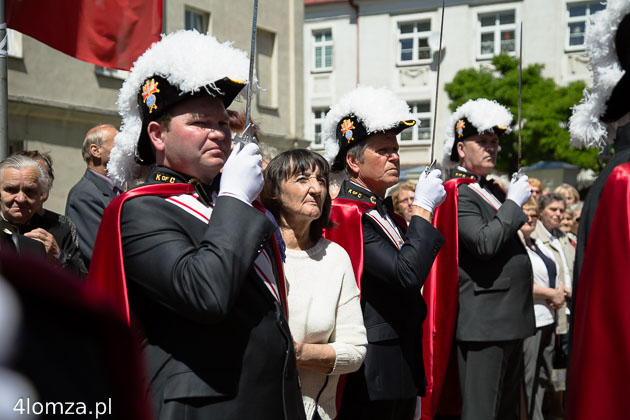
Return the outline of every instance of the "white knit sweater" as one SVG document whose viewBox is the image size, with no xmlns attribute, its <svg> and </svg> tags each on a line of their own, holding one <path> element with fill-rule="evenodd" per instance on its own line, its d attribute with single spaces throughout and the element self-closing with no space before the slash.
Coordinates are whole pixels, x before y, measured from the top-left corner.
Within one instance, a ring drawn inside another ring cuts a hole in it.
<svg viewBox="0 0 630 420">
<path fill-rule="evenodd" d="M 286 250 L 285 274 L 288 282 L 288 294 L 289 325 L 295 341 L 314 344 L 330 344 L 336 352 L 336 362 L 327 384 L 319 399 L 318 412 L 322 419 L 334 419 L 336 415 L 335 400 L 339 375 L 353 372 L 359 369 L 366 353 L 367 340 L 359 298 L 359 293 L 348 254 L 340 246 L 325 239 L 320 239 L 314 247 L 306 251 Z M 299 369 L 303 399 L 307 419 L 311 419 L 313 415 L 317 396 L 324 384 L 326 375 L 311 370 Z"/>
</svg>

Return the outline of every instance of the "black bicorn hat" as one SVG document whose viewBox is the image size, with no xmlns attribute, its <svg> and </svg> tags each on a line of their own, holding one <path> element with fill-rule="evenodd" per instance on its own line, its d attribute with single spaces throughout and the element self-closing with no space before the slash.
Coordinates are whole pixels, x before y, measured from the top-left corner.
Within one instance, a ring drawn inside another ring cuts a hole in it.
<svg viewBox="0 0 630 420">
<path fill-rule="evenodd" d="M 155 163 L 155 153 L 148 134 L 147 129 L 149 123 L 158 119 L 175 105 L 187 99 L 206 96 L 220 98 L 227 109 L 246 84 L 225 77 L 198 89 L 194 92 L 184 92 L 177 86 L 172 84 L 165 78 L 156 74 L 146 79 L 138 93 L 138 106 L 141 110 L 142 126 L 135 155 L 136 162 L 143 165 Z"/>
<path fill-rule="evenodd" d="M 336 132 L 336 140 L 339 146 L 339 150 L 332 163 L 331 168 L 334 173 L 345 168 L 345 156 L 348 150 L 355 145 L 368 138 L 370 134 L 375 134 L 369 132 L 363 123 L 355 115 L 351 114 L 341 119 L 337 125 Z M 396 135 L 405 129 L 416 125 L 416 120 L 406 120 L 398 121 L 394 127 L 382 131 L 387 131 L 392 132 Z"/>
<path fill-rule="evenodd" d="M 457 150 L 457 144 L 475 135 L 493 132 L 499 137 L 506 132 L 510 132 L 510 127 L 513 117 L 508 109 L 494 100 L 489 100 L 484 98 L 480 98 L 475 100 L 470 100 L 458 107 L 451 116 L 447 129 L 443 149 L 442 166 L 446 168 L 452 168 L 458 165 L 459 157 Z"/>
<path fill-rule="evenodd" d="M 409 112 L 409 107 L 405 101 L 400 99 L 390 89 L 360 86 L 344 95 L 337 103 L 332 106 L 325 119 L 322 132 L 325 140 L 325 154 L 331 164 L 331 168 L 333 172 L 339 171 L 345 168 L 345 157 L 349 149 L 367 139 L 370 135 L 381 132 L 392 132 L 397 135 L 402 131 L 417 124 L 415 117 Z"/>
<path fill-rule="evenodd" d="M 614 140 L 618 125 L 625 123 L 624 116 L 630 112 L 630 103 L 627 99 L 630 93 L 630 2 L 626 0 L 608 0 L 604 9 L 590 15 L 587 21 L 584 39 L 584 44 L 589 61 L 589 67 L 593 75 L 592 85 L 585 93 L 580 103 L 574 106 L 569 122 L 569 129 L 572 146 L 580 148 L 587 147 L 596 147 L 601 149 Z"/>
<path fill-rule="evenodd" d="M 221 100 L 226 107 L 243 94 L 243 88 L 250 83 L 254 93 L 259 87 L 255 75 L 249 80 L 249 59 L 246 52 L 233 47 L 230 42 L 220 42 L 212 36 L 194 31 L 182 30 L 164 35 L 160 41 L 155 43 L 144 52 L 135 62 L 120 90 L 117 102 L 118 109 L 122 119 L 121 129 L 116 136 L 107 169 L 109 177 L 119 186 L 144 180 L 146 173 L 146 166 L 155 162 L 154 150 L 147 132 L 148 124 L 160 118 L 178 103 L 189 98 L 200 96 L 215 97 Z"/>
<path fill-rule="evenodd" d="M 615 47 L 620 66 L 625 72 L 612 91 L 610 98 L 606 101 L 606 111 L 601 117 L 602 121 L 607 122 L 612 122 L 619 119 L 630 111 L 630 18 L 630 14 L 624 17 L 618 26 L 615 38 Z"/>
</svg>

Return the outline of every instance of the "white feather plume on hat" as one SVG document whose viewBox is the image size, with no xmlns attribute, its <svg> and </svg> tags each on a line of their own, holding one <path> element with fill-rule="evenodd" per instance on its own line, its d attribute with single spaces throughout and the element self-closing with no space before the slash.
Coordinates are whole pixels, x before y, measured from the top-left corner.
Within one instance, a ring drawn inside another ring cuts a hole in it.
<svg viewBox="0 0 630 420">
<path fill-rule="evenodd" d="M 630 12 L 630 0 L 609 0 L 605 9 L 592 15 L 587 22 L 585 36 L 585 44 L 586 52 L 589 58 L 589 67 L 593 73 L 593 85 L 589 92 L 585 89 L 584 96 L 579 104 L 575 106 L 569 124 L 571 143 L 574 147 L 601 147 L 606 143 L 612 142 L 616 133 L 616 123 L 608 124 L 599 119 L 606 111 L 606 104 L 612 93 L 614 88 L 625 73 L 618 60 L 615 44 L 615 38 L 619 24 L 624 17 Z"/>
<path fill-rule="evenodd" d="M 505 132 L 509 133 L 511 130 L 510 125 L 512 121 L 513 117 L 510 111 L 505 107 L 493 100 L 489 100 L 484 98 L 474 100 L 470 100 L 458 107 L 451 116 L 447 127 L 445 140 L 443 148 L 442 166 L 446 168 L 452 168 L 457 166 L 458 162 L 454 162 L 450 158 L 455 139 L 455 127 L 458 120 L 465 118 L 475 127 L 480 134 L 493 131 L 494 127 L 498 127 L 505 128 Z"/>
<path fill-rule="evenodd" d="M 336 129 L 339 122 L 342 118 L 353 113 L 365 127 L 369 134 L 388 130 L 395 127 L 403 120 L 416 120 L 410 112 L 408 104 L 403 100 L 399 98 L 390 90 L 386 88 L 377 88 L 369 86 L 360 86 L 345 94 L 336 104 L 331 107 L 325 118 L 322 129 L 325 148 L 324 155 L 331 164 L 339 152 L 339 145 L 336 138 Z"/>
<path fill-rule="evenodd" d="M 143 174 L 142 167 L 135 162 L 134 156 L 142 125 L 142 121 L 138 103 L 138 95 L 145 80 L 150 76 L 159 75 L 184 92 L 197 92 L 205 86 L 225 77 L 239 81 L 247 81 L 249 73 L 249 59 L 244 51 L 232 47 L 230 42 L 221 43 L 211 36 L 192 31 L 181 30 L 167 35 L 163 35 L 161 40 L 155 43 L 136 60 L 120 91 L 117 103 L 122 120 L 121 131 L 115 136 L 115 144 L 111 152 L 107 169 L 109 177 L 120 187 L 126 181 L 139 180 Z M 257 87 L 257 82 L 254 78 L 254 86 Z"/>
</svg>

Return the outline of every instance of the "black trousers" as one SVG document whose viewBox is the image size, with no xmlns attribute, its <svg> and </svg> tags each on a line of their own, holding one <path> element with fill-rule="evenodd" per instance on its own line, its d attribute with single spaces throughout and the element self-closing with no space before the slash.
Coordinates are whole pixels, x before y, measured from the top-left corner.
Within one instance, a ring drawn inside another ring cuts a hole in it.
<svg viewBox="0 0 630 420">
<path fill-rule="evenodd" d="M 416 401 L 416 397 L 404 399 L 390 400 L 371 400 L 367 388 L 364 375 L 361 370 L 347 376 L 342 402 L 337 418 L 340 420 L 412 420 L 415 412 Z"/>
<path fill-rule="evenodd" d="M 523 339 L 516 340 L 495 342 L 457 342 L 457 349 L 460 384 L 463 404 L 461 420 L 510 420 L 519 418 L 521 385 L 523 381 Z"/>
</svg>

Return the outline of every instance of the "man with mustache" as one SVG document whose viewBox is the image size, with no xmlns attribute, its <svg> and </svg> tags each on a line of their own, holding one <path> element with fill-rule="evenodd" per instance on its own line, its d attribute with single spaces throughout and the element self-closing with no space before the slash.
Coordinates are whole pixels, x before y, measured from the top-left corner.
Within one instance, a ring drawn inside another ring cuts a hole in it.
<svg viewBox="0 0 630 420">
<path fill-rule="evenodd" d="M 500 136 L 509 129 L 513 117 L 508 110 L 496 102 L 485 99 L 467 101 L 455 111 L 448 126 L 444 148 L 443 167 L 455 168 L 454 178 L 445 184 L 449 197 L 448 208 L 453 210 L 448 224 L 459 227 L 449 235 L 440 227 L 450 246 L 459 246 L 455 253 L 459 261 L 458 279 L 439 278 L 440 282 L 458 284 L 459 306 L 456 319 L 455 337 L 459 376 L 463 405 L 461 419 L 517 419 L 519 414 L 520 390 L 523 377 L 522 355 L 524 338 L 533 335 L 535 328 L 532 295 L 532 271 L 527 253 L 517 235 L 518 230 L 528 220 L 521 207 L 531 197 L 527 176 L 514 177 L 506 195 L 498 185 L 486 179 L 496 164 Z M 436 302 L 437 311 L 445 302 Z M 444 219 L 445 215 L 440 212 L 435 217 Z"/>
<path fill-rule="evenodd" d="M 407 104 L 388 90 L 362 86 L 346 94 L 327 114 L 324 125 L 327 155 L 331 158 L 333 171 L 345 170 L 347 176 L 331 209 L 331 221 L 339 225 L 326 231 L 327 238 L 342 245 L 350 255 L 357 281 L 361 289 L 361 303 L 368 341 L 368 350 L 363 366 L 356 372 L 348 375 L 338 418 L 344 420 L 348 419 L 411 420 L 414 416 L 417 398 L 425 393 L 425 378 L 422 351 L 422 322 L 428 313 L 420 291 L 444 238 L 430 223 L 432 212 L 446 198 L 439 169 L 421 176 L 415 189 L 411 220 L 408 227 L 404 219 L 393 212 L 391 200 L 384 200 L 387 189 L 398 183 L 400 171 L 397 136 L 403 130 L 416 124 Z"/>
</svg>

